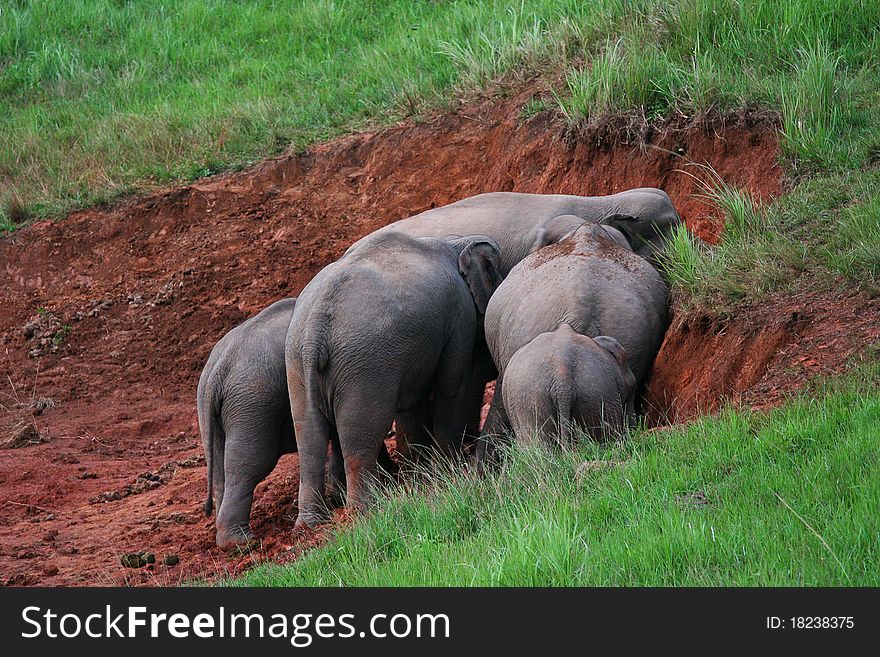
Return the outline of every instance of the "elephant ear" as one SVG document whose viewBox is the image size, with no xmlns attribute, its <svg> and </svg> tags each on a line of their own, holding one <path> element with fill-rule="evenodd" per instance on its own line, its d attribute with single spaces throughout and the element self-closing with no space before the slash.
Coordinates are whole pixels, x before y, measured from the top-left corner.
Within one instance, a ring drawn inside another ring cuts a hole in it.
<svg viewBox="0 0 880 657">
<path fill-rule="evenodd" d="M 642 238 L 638 231 L 638 219 L 631 215 L 615 213 L 606 217 L 599 222 L 603 226 L 608 226 L 622 233 L 628 243 L 631 250 L 636 251 L 642 244 Z M 613 240 L 615 236 L 609 232 L 609 235 Z"/>
<path fill-rule="evenodd" d="M 608 336 L 598 336 L 594 338 L 594 342 L 609 353 L 617 363 L 620 368 L 623 383 L 622 400 L 628 414 L 632 416 L 628 422 L 634 426 L 635 420 L 633 402 L 636 389 L 636 379 L 631 369 L 628 365 L 628 359 L 626 351 L 623 347 L 615 338 Z"/>
<path fill-rule="evenodd" d="M 478 237 L 469 241 L 461 251 L 458 260 L 459 272 L 465 280 L 480 314 L 484 314 L 490 298 L 502 280 L 500 273 L 500 249 L 494 241 L 487 237 Z"/>
<path fill-rule="evenodd" d="M 594 342 L 610 354 L 618 364 L 623 372 L 625 373 L 628 368 L 627 357 L 626 351 L 617 339 L 609 336 L 602 335 L 593 338 Z"/>
<path fill-rule="evenodd" d="M 632 247 L 625 235 L 621 231 L 614 227 L 609 225 L 600 225 L 601 229 L 606 235 L 609 238 L 616 243 L 622 248 L 632 252 Z"/>
<path fill-rule="evenodd" d="M 557 243 L 572 233 L 579 227 L 585 223 L 584 219 L 575 215 L 558 215 L 544 220 L 536 227 L 534 240 L 529 252 L 532 253 L 546 246 Z"/>
</svg>

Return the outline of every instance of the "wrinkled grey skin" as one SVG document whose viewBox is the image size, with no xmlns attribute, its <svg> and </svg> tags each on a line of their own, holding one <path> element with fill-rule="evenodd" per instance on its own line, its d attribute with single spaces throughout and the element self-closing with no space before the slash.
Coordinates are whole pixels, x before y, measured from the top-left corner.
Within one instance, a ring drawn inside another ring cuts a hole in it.
<svg viewBox="0 0 880 657">
<path fill-rule="evenodd" d="M 202 372 L 197 389 L 197 405 L 200 430 L 208 467 L 208 497 L 205 507 L 206 514 L 211 514 L 214 499 L 217 507 L 216 542 L 221 546 L 246 543 L 251 537 L 249 521 L 254 489 L 273 469 L 282 454 L 297 451 L 288 397 L 284 358 L 285 335 L 296 304 L 296 299 L 282 299 L 230 331 L 215 345 Z"/>
<path fill-rule="evenodd" d="M 389 231 L 402 232 L 415 237 L 478 234 L 486 235 L 496 241 L 501 250 L 500 273 L 505 276 L 523 259 L 538 247 L 554 243 L 584 223 L 599 223 L 615 228 L 635 252 L 653 264 L 662 250 L 664 241 L 681 221 L 669 197 L 664 191 L 654 188 L 639 188 L 605 196 L 588 196 L 495 192 L 477 195 L 397 221 L 377 231 L 373 235 Z M 497 377 L 498 372 L 491 358 L 481 354 L 477 360 L 482 366 L 474 369 L 472 387 L 483 390 L 486 384 Z M 479 418 L 468 424 L 467 436 L 478 434 Z M 362 240 L 351 247 L 350 252 L 361 244 Z"/>
<path fill-rule="evenodd" d="M 284 357 L 285 339 L 297 300 L 293 298 L 278 301 L 227 333 L 214 347 L 200 377 L 197 393 L 197 406 L 200 429 L 208 470 L 208 495 L 204 510 L 209 516 L 217 499 L 216 542 L 222 547 L 247 543 L 252 537 L 249 524 L 254 489 L 274 468 L 282 454 L 297 451 L 289 400 Z M 332 450 L 330 460 L 331 496 L 337 504 L 344 493 L 344 468 L 339 450 Z M 386 471 L 392 471 L 396 468 L 383 444 L 379 453 L 379 462 Z"/>
<path fill-rule="evenodd" d="M 481 194 L 395 222 L 376 232 L 393 230 L 415 236 L 443 236 L 449 234 L 482 234 L 494 239 L 502 251 L 501 272 L 505 277 L 516 264 L 531 253 L 536 241 L 543 239 L 546 245 L 584 222 L 608 224 L 621 231 L 636 253 L 651 261 L 662 248 L 662 241 L 681 221 L 665 191 L 653 188 L 638 188 L 611 195 L 590 197 L 584 196 L 497 192 Z"/>
<path fill-rule="evenodd" d="M 322 485 L 327 444 L 339 446 L 344 460 L 348 506 L 359 509 L 370 503 L 370 481 L 376 474 L 376 451 L 396 418 L 406 437 L 420 445 L 432 441 L 444 452 L 454 453 L 459 447 L 475 399 L 482 391 L 472 390 L 475 345 L 482 340 L 482 317 L 489 299 L 500 282 L 498 246 L 490 239 L 482 236 L 434 238 L 415 238 L 392 231 L 371 236 L 318 274 L 303 290 L 289 327 L 285 352 L 290 399 L 299 447 L 300 473 L 298 525 L 314 526 L 328 519 Z"/>
<path fill-rule="evenodd" d="M 554 244 L 571 235 L 586 222 L 573 215 L 562 215 L 539 226 L 530 253 L 533 253 L 541 248 Z M 605 224 L 598 224 L 611 239 L 624 249 L 632 251 L 632 247 L 624 234 L 613 226 Z"/>
<path fill-rule="evenodd" d="M 598 440 L 622 436 L 635 417 L 627 417 L 635 385 L 635 378 L 628 365 L 625 351 L 616 339 L 601 335 L 594 339 L 575 332 L 569 324 L 563 323 L 555 331 L 542 333 L 515 353 L 505 369 L 503 392 L 503 402 L 518 442 L 528 444 L 540 433 L 564 446 L 570 444 L 573 424 L 579 427 Z"/>
<path fill-rule="evenodd" d="M 625 349 L 630 367 L 636 379 L 636 405 L 667 327 L 667 285 L 648 261 L 620 245 L 604 226 L 584 225 L 559 243 L 538 250 L 515 267 L 490 300 L 485 317 L 486 341 L 499 372 L 494 400 L 487 419 L 481 446 L 510 428 L 503 402 L 505 368 L 515 353 L 541 333 L 553 331 L 565 321 L 579 334 L 591 336 L 602 335 L 614 337 Z"/>
</svg>

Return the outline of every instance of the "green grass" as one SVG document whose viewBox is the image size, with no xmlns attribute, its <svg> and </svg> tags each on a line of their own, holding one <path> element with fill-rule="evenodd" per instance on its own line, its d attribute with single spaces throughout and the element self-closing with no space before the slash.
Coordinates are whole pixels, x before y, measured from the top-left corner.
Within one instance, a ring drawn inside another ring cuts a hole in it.
<svg viewBox="0 0 880 657">
<path fill-rule="evenodd" d="M 549 108 L 548 102 L 544 99 L 537 96 L 532 96 L 522 107 L 520 111 L 520 119 L 526 121 L 548 110 Z"/>
<path fill-rule="evenodd" d="M 880 176 L 861 181 L 862 185 L 873 183 L 873 188 L 865 191 L 866 200 L 842 209 L 837 220 L 835 232 L 824 255 L 829 265 L 849 278 L 863 285 L 869 285 L 875 291 L 880 290 L 880 195 L 876 186 L 880 183 Z"/>
<path fill-rule="evenodd" d="M 880 372 L 875 365 L 841 382 L 821 382 L 811 393 L 767 414 L 732 408 L 684 427 L 636 433 L 623 444 L 603 446 L 588 442 L 574 452 L 551 453 L 543 449 L 517 450 L 502 474 L 482 480 L 458 473 L 438 475 L 408 492 L 394 491 L 382 497 L 376 510 L 290 566 L 262 565 L 231 584 L 266 586 L 413 586 L 732 585 L 878 586 L 880 580 L 880 479 L 876 475 L 880 459 Z M 578 475 L 578 465 L 588 460 L 617 464 Z"/>
<path fill-rule="evenodd" d="M 675 114 L 755 105 L 781 112 L 786 154 L 791 166 L 803 171 L 854 169 L 880 152 L 876 129 L 880 3 L 856 0 L 598 0 L 589 4 L 567 0 L 456 2 L 305 0 L 290 3 L 175 0 L 158 4 L 107 0 L 19 1 L 5 3 L 0 11 L 0 231 L 29 217 L 49 216 L 169 182 L 189 180 L 370 125 L 387 123 L 439 106 L 512 71 L 566 73 L 566 88 L 556 89 L 559 106 L 573 124 L 616 112 L 635 112 L 653 121 Z"/>
<path fill-rule="evenodd" d="M 570 2 L 548 0 L 526 3 L 498 0 L 486 3 L 330 0 L 303 0 L 291 3 L 172 0 L 160 3 L 72 0 L 64 3 L 36 1 L 3 3 L 0 13 L 0 190 L 7 223 L 10 199 L 17 199 L 35 216 L 57 213 L 163 183 L 195 178 L 373 124 L 389 122 L 452 98 L 454 85 L 489 78 L 547 55 L 558 41 L 545 36 L 560 20 Z"/>
<path fill-rule="evenodd" d="M 683 234 L 676 234 L 668 250 L 665 264 L 668 276 L 683 303 L 697 303 L 717 310 L 745 302 L 755 303 L 769 292 L 796 288 L 801 282 L 804 271 L 813 273 L 811 285 L 828 288 L 846 284 L 874 295 L 880 294 L 880 171 L 875 168 L 812 176 L 794 187 L 792 191 L 766 206 L 756 205 L 748 195 L 707 174 L 707 202 L 720 209 L 725 218 L 726 227 L 720 245 L 709 247 Z"/>
<path fill-rule="evenodd" d="M 781 113 L 785 155 L 803 170 L 852 168 L 862 164 L 877 144 L 877 132 L 868 125 L 877 119 L 877 80 L 874 72 L 880 53 L 880 4 L 853 0 L 682 0 L 675 2 L 601 2 L 623 27 L 613 31 L 585 66 L 572 69 L 567 76 L 568 91 L 559 102 L 569 121 L 590 120 L 612 112 L 638 111 L 650 122 L 675 114 L 688 116 L 713 109 L 724 111 L 755 105 Z"/>
</svg>

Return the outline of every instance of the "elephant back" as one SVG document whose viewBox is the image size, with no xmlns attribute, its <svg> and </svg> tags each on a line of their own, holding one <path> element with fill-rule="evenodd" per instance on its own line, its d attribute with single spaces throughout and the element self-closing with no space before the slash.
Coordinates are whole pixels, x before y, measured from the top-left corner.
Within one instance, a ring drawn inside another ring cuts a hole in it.
<svg viewBox="0 0 880 657">
<path fill-rule="evenodd" d="M 632 371 L 640 381 L 646 376 L 666 328 L 667 316 L 667 288 L 661 277 L 646 260 L 619 246 L 596 226 L 585 226 L 559 243 L 540 249 L 520 262 L 499 287 L 488 306 L 485 319 L 486 340 L 497 366 L 502 372 L 514 353 L 541 333 L 555 330 L 563 322 L 570 324 L 577 332 L 587 336 L 608 335 L 616 338 L 630 355 Z"/>
</svg>

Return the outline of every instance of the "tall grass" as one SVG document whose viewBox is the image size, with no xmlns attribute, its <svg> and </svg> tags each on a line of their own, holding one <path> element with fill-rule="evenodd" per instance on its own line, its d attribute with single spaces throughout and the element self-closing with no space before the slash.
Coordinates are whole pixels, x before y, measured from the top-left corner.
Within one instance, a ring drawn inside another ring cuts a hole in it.
<svg viewBox="0 0 880 657">
<path fill-rule="evenodd" d="M 573 123 L 610 112 L 635 111 L 650 121 L 677 112 L 688 114 L 714 108 L 728 109 L 754 104 L 781 112 L 787 155 L 808 170 L 855 168 L 880 146 L 871 124 L 877 117 L 880 3 L 858 0 L 599 0 L 587 4 L 568 0 L 453 2 L 310 0 L 289 3 L 174 0 L 157 4 L 93 0 L 7 2 L 0 9 L 0 219 L 9 228 L 11 207 L 23 206 L 29 216 L 47 215 L 171 181 L 194 178 L 370 125 L 386 123 L 446 102 L 455 95 L 512 71 L 567 72 L 567 88 L 557 90 L 563 111 Z"/>
<path fill-rule="evenodd" d="M 576 121 L 579 115 L 615 113 L 635 108 L 641 110 L 647 117 L 660 118 L 673 103 L 675 71 L 671 69 L 665 53 L 654 45 L 641 46 L 638 57 L 628 55 L 622 39 L 607 43 L 605 49 L 584 69 L 567 76 L 569 97 L 561 101 L 560 106 L 565 116 L 572 122 Z"/>
<path fill-rule="evenodd" d="M 534 65 L 555 45 L 556 35 L 551 34 L 545 20 L 537 15 L 524 15 L 524 1 L 518 8 L 512 7 L 477 32 L 474 39 L 463 41 L 442 41 L 438 43 L 439 52 L 447 56 L 461 73 L 461 83 L 470 86 L 480 86 L 497 77 L 516 66 Z"/>
<path fill-rule="evenodd" d="M 478 3 L 330 0 L 227 2 L 216 0 L 171 0 L 157 4 L 100 0 L 4 2 L 0 19 L 0 196 L 17 196 L 37 217 L 171 181 L 189 179 L 250 162 L 288 148 L 298 149 L 349 130 L 390 122 L 429 106 L 442 105 L 456 91 L 563 50 L 570 31 L 559 28 L 575 3 L 562 0 L 496 0 Z"/>
<path fill-rule="evenodd" d="M 873 170 L 814 176 L 798 185 L 793 191 L 766 205 L 756 204 L 749 194 L 724 181 L 708 167 L 698 167 L 696 176 L 705 191 L 698 195 L 723 217 L 725 228 L 719 245 L 707 246 L 682 230 L 672 235 L 667 245 L 663 263 L 665 273 L 682 303 L 695 302 L 720 312 L 740 302 L 755 302 L 771 291 L 795 288 L 802 272 L 811 271 L 819 275 L 812 285 L 837 286 L 841 276 L 852 286 L 874 295 L 880 292 L 880 171 Z"/>
<path fill-rule="evenodd" d="M 876 293 L 880 293 L 880 194 L 874 194 L 865 202 L 845 209 L 840 214 L 834 235 L 825 250 L 825 254 L 830 266 L 852 280 Z"/>
<path fill-rule="evenodd" d="M 647 121 L 671 114 L 691 115 L 708 109 L 731 110 L 754 105 L 781 112 L 785 153 L 805 170 L 847 168 L 862 163 L 876 138 L 867 126 L 868 117 L 877 119 L 876 97 L 868 109 L 858 99 L 873 95 L 877 87 L 873 73 L 879 54 L 880 4 L 858 0 L 682 0 L 671 3 L 635 2 L 627 14 L 630 21 L 591 58 L 567 74 L 568 95 L 560 99 L 561 110 L 572 121 L 591 121 L 606 113 L 635 109 L 643 112 Z"/>
<path fill-rule="evenodd" d="M 814 45 L 800 51 L 797 63 L 793 64 L 795 71 L 794 84 L 783 87 L 781 99 L 783 126 L 783 146 L 787 154 L 812 164 L 820 165 L 835 158 L 840 142 L 840 135 L 844 127 L 844 107 L 847 101 L 845 89 L 841 89 L 838 75 L 842 57 L 831 53 L 827 45 L 820 40 Z"/>
<path fill-rule="evenodd" d="M 661 263 L 667 282 L 677 290 L 684 290 L 693 295 L 701 275 L 704 260 L 707 256 L 702 252 L 706 247 L 684 225 L 680 225 L 674 230 L 665 243 Z"/>
<path fill-rule="evenodd" d="M 751 195 L 726 181 L 711 166 L 692 164 L 694 172 L 682 171 L 695 178 L 701 191 L 694 194 L 708 205 L 708 210 L 719 214 L 724 226 L 719 245 L 707 246 L 682 227 L 671 235 L 667 242 L 662 264 L 667 280 L 672 285 L 679 303 L 696 302 L 720 311 L 727 305 L 744 300 L 756 300 L 764 294 L 795 280 L 808 265 L 807 257 L 803 250 L 776 220 L 775 206 L 766 206 L 756 201 Z"/>
<path fill-rule="evenodd" d="M 538 448 L 516 450 L 501 474 L 482 480 L 464 473 L 444 473 L 408 492 L 392 491 L 380 500 L 377 510 L 290 566 L 261 566 L 233 584 L 268 586 L 396 586 L 451 585 L 524 586 L 623 585 L 834 585 L 875 586 L 879 583 L 880 479 L 873 475 L 880 453 L 880 373 L 875 366 L 843 385 L 832 384 L 767 415 L 731 408 L 687 426 L 636 434 L 623 444 L 598 445 L 587 441 L 575 452 L 551 452 Z"/>
<path fill-rule="evenodd" d="M 720 211 L 724 220 L 724 233 L 731 240 L 741 240 L 747 237 L 752 238 L 765 232 L 767 228 L 765 208 L 749 194 L 725 181 L 710 165 L 694 165 L 701 171 L 702 177 L 696 178 L 703 191 L 696 194 L 696 198 L 701 198 Z"/>
</svg>

